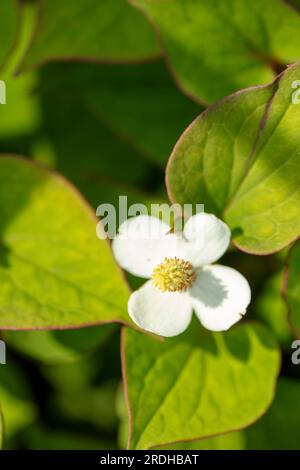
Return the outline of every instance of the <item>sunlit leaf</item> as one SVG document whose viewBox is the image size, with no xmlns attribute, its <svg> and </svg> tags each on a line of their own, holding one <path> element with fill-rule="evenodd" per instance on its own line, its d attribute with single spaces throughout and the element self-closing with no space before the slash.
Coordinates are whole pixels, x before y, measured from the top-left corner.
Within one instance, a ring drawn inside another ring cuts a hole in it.
<svg viewBox="0 0 300 470">
<path fill-rule="evenodd" d="M 91 436 L 82 432 L 67 431 L 60 429 L 48 429 L 43 426 L 31 426 L 26 432 L 24 438 L 30 450 L 71 450 L 75 451 L 80 450 L 117 450 L 113 440 Z"/>
<path fill-rule="evenodd" d="M 274 401 L 266 414 L 253 425 L 242 431 L 232 433 L 220 436 L 210 439 L 187 443 L 183 442 L 178 444 L 165 447 L 169 449 L 226 450 L 299 450 L 299 442 L 298 431 L 300 415 L 299 400 L 300 384 L 295 380 L 285 378 L 281 378 L 278 382 L 277 392 Z"/>
<path fill-rule="evenodd" d="M 124 330 L 123 346 L 125 378 L 132 422 L 131 441 L 131 448 L 145 449 L 176 441 L 202 438 L 235 430 L 247 426 L 259 418 L 266 410 L 272 401 L 274 394 L 275 382 L 279 366 L 279 356 L 276 345 L 266 329 L 259 325 L 245 325 L 239 326 L 223 334 L 202 333 L 197 323 L 194 330 L 190 328 L 187 333 L 171 340 L 160 341 L 129 329 Z"/>
<path fill-rule="evenodd" d="M 300 178 L 299 163 L 300 137 L 299 133 L 300 111 L 294 86 L 295 81 L 300 79 L 300 64 L 294 64 L 270 86 L 247 89 L 228 97 L 210 108 L 196 119 L 179 140 L 170 159 L 168 171 L 168 182 L 171 198 L 180 203 L 204 203 L 206 212 L 213 212 L 224 218 L 232 230 L 235 244 L 244 251 L 256 254 L 265 254 L 280 250 L 298 237 L 300 233 Z"/>
<path fill-rule="evenodd" d="M 116 264 L 106 240 L 99 240 L 96 235 L 96 220 L 92 211 L 70 184 L 61 177 L 21 159 L 10 157 L 2 157 L 0 161 L 0 208 L 1 212 L 0 229 L 1 237 L 0 260 L 0 277 L 1 291 L 0 306 L 1 316 L 0 325 L 2 329 L 49 329 L 70 328 L 117 321 L 128 322 L 127 305 L 128 289 Z"/>
</svg>

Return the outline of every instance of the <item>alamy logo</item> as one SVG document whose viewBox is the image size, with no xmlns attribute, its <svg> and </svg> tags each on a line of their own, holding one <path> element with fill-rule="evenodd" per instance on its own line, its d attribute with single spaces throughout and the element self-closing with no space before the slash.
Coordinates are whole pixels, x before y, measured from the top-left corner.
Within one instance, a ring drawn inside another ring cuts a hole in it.
<svg viewBox="0 0 300 470">
<path fill-rule="evenodd" d="M 6 85 L 4 81 L 0 80 L 0 105 L 6 104 Z"/>
<path fill-rule="evenodd" d="M 294 81 L 293 81 L 292 85 L 291 85 L 293 89 L 295 89 L 297 90 L 293 92 L 292 97 L 292 103 L 295 104 L 300 104 L 300 80 L 296 80 Z"/>
<path fill-rule="evenodd" d="M 173 228 L 174 232 L 182 232 L 183 230 L 184 221 L 189 219 L 191 216 L 204 211 L 204 204 L 187 204 L 181 205 L 176 203 L 169 205 L 166 203 L 159 204 L 155 203 L 148 206 L 138 203 L 128 206 L 127 196 L 120 194 L 118 207 L 115 206 L 109 203 L 104 203 L 97 207 L 96 215 L 102 219 L 97 225 L 96 233 L 99 239 L 114 239 L 117 235 L 118 229 L 127 219 L 140 215 L 153 216 L 161 219 Z M 147 234 L 148 238 L 159 239 L 161 235 L 154 228 L 153 233 L 150 232 Z M 149 229 L 151 232 L 151 228 L 149 225 Z"/>
<path fill-rule="evenodd" d="M 6 363 L 6 345 L 4 341 L 2 340 L 0 340 L 0 365 L 5 365 Z"/>
<path fill-rule="evenodd" d="M 299 365 L 300 363 L 300 340 L 294 340 L 291 346 L 293 350 L 294 348 L 295 350 L 291 356 L 292 363 L 295 365 Z"/>
</svg>

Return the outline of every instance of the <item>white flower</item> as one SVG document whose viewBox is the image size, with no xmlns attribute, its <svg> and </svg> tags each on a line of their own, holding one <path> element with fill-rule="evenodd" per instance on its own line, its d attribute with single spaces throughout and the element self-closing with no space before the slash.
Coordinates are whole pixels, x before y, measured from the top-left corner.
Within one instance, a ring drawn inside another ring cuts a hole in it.
<svg viewBox="0 0 300 470">
<path fill-rule="evenodd" d="M 242 318 L 251 299 L 251 292 L 247 280 L 237 271 L 229 267 L 211 264 L 218 260 L 228 248 L 230 241 L 230 231 L 227 225 L 212 214 L 199 213 L 188 220 L 182 234 L 170 233 L 170 226 L 156 217 L 142 215 L 127 220 L 120 226 L 118 235 L 112 245 L 115 258 L 124 269 L 136 276 L 150 279 L 139 289 L 131 294 L 128 304 L 128 312 L 134 322 L 140 327 L 150 332 L 167 337 L 175 336 L 185 331 L 191 321 L 193 309 L 204 327 L 213 331 L 225 331 Z"/>
</svg>

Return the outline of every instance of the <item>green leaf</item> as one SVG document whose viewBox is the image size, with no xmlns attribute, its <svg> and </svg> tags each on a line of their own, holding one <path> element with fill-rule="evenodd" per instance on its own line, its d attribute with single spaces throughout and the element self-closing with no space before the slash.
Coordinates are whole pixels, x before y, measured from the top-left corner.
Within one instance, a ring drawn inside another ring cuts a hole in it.
<svg viewBox="0 0 300 470">
<path fill-rule="evenodd" d="M 242 250 L 255 254 L 265 254 L 278 251 L 289 244 L 300 235 L 300 177 L 299 164 L 300 138 L 299 134 L 300 116 L 300 106 L 296 104 L 294 82 L 300 79 L 300 63 L 290 67 L 272 84 L 268 86 L 248 89 L 230 96 L 214 105 L 196 119 L 179 140 L 170 159 L 167 177 L 171 199 L 181 203 L 204 203 L 206 212 L 213 212 L 223 217 L 233 231 L 234 243 Z"/>
<path fill-rule="evenodd" d="M 32 400 L 32 392 L 30 388 L 25 374 L 18 364 L 13 361 L 12 357 L 8 357 L 7 364 L 0 366 L 0 399 L 5 431 L 5 443 L 18 431 L 32 423 L 36 418 L 37 414 L 37 410 Z"/>
<path fill-rule="evenodd" d="M 126 449 L 128 441 L 129 431 L 130 425 L 127 407 L 125 398 L 124 393 L 124 387 L 122 382 L 119 387 L 117 392 L 116 401 L 116 409 L 117 415 L 119 419 L 118 434 L 118 445 L 120 449 Z"/>
<path fill-rule="evenodd" d="M 81 328 L 77 330 L 37 331 L 5 331 L 2 335 L 8 345 L 13 347 L 18 351 L 32 358 L 47 364 L 68 363 L 76 360 L 83 355 L 91 352 L 94 348 L 99 347 L 108 339 L 110 335 L 115 329 L 115 325 L 104 325 L 100 327 Z"/>
<path fill-rule="evenodd" d="M 155 57 L 160 53 L 158 42 L 153 31 L 144 17 L 124 0 L 69 0 L 44 0 L 39 2 L 39 12 L 36 29 L 31 46 L 21 66 L 21 70 L 37 66 L 49 61 L 66 60 L 86 60 L 98 62 L 131 62 L 143 60 Z"/>
<path fill-rule="evenodd" d="M 36 132 L 40 124 L 41 117 L 38 97 L 34 91 L 38 83 L 37 73 L 33 72 L 20 77 L 16 77 L 14 72 L 19 61 L 27 47 L 30 35 L 32 31 L 34 23 L 34 6 L 32 3 L 22 2 L 19 7 L 20 24 L 18 30 L 18 38 L 13 51 L 1 74 L 1 79 L 5 80 L 6 88 L 6 104 L 0 107 L 0 138 L 12 139 L 31 133 Z M 10 2 L 2 2 L 8 4 Z"/>
<path fill-rule="evenodd" d="M 180 93 L 169 78 L 164 65 L 160 60 L 141 65 L 122 66 L 118 65 L 106 66 L 88 64 L 52 64 L 41 71 L 41 83 L 40 87 L 43 111 L 46 127 L 53 136 L 55 130 L 58 135 L 61 128 L 55 119 L 62 114 L 64 121 L 64 129 L 76 126 L 74 119 L 69 119 L 68 108 L 72 106 L 71 112 L 77 115 L 82 126 L 82 121 L 79 117 L 86 115 L 90 128 L 90 143 L 97 142 L 97 158 L 99 154 L 99 138 L 95 131 L 93 138 L 94 121 L 101 134 L 101 130 L 105 125 L 114 136 L 116 141 L 121 141 L 125 152 L 130 153 L 126 148 L 131 148 L 131 155 L 126 158 L 132 160 L 135 155 L 146 158 L 161 166 L 165 165 L 174 143 L 182 131 L 195 116 L 200 112 L 201 108 L 185 97 Z M 125 158 L 117 162 L 122 170 L 122 162 Z M 137 159 L 138 169 L 142 164 Z M 73 143 L 69 137 L 66 142 Z"/>
<path fill-rule="evenodd" d="M 277 392 L 274 401 L 266 414 L 258 421 L 253 425 L 242 431 L 220 436 L 210 439 L 187 443 L 181 443 L 167 447 L 168 449 L 227 450 L 299 450 L 299 429 L 300 409 L 299 402 L 300 384 L 295 380 L 285 378 L 281 378 L 278 382 Z"/>
<path fill-rule="evenodd" d="M 152 164 L 143 158 L 140 152 L 108 126 L 86 98 L 86 91 L 96 86 L 92 79 L 96 72 L 96 83 L 99 78 L 98 67 L 89 65 L 81 66 L 53 65 L 42 70 L 40 86 L 40 93 L 43 121 L 43 129 L 46 141 L 49 142 L 52 153 L 52 165 L 74 183 L 96 208 L 102 202 L 111 202 L 106 193 L 128 194 L 128 185 L 132 186 L 137 183 L 142 186 L 144 182 L 153 171 Z M 33 151 L 35 158 L 44 158 L 45 149 L 43 147 Z M 112 184 L 116 185 L 117 191 L 111 191 Z M 76 77 L 82 81 L 76 84 Z M 113 202 L 115 202 L 114 194 L 111 194 Z"/>
<path fill-rule="evenodd" d="M 3 65 L 8 58 L 8 56 L 14 44 L 15 38 L 16 40 L 19 6 L 17 0 L 7 0 L 1 2 L 0 9 L 1 26 L 0 31 L 0 69 Z"/>
<path fill-rule="evenodd" d="M 300 383 L 296 380 L 285 378 L 281 378 L 278 383 L 276 397 L 267 414 L 253 426 L 246 430 L 246 445 L 248 449 L 271 450 L 299 449 L 299 431 L 300 409 L 299 401 Z"/>
<path fill-rule="evenodd" d="M 285 274 L 286 276 L 284 292 L 285 297 L 288 305 L 289 315 L 289 319 L 293 330 L 295 334 L 299 339 L 300 335 L 300 286 L 299 282 L 300 268 L 300 245 L 299 240 L 291 249 L 290 253 L 287 260 L 287 265 Z"/>
<path fill-rule="evenodd" d="M 238 432 L 234 432 L 219 436 L 209 439 L 204 439 L 199 441 L 183 442 L 171 445 L 160 447 L 159 450 L 163 449 L 172 450 L 245 450 L 245 442 L 244 432 L 240 431 Z"/>
<path fill-rule="evenodd" d="M 162 62 L 155 62 L 137 66 L 123 67 L 119 66 L 107 67 L 99 67 L 95 72 L 94 77 L 99 77 L 95 89 L 87 88 L 87 101 L 92 109 L 100 114 L 105 121 L 144 155 L 160 165 L 165 165 L 174 143 L 182 131 L 201 110 L 201 108 L 185 97 L 177 89 L 170 79 Z"/>
<path fill-rule="evenodd" d="M 131 448 L 146 449 L 176 441 L 198 439 L 239 429 L 250 424 L 261 416 L 269 406 L 273 398 L 276 377 L 278 373 L 280 357 L 273 339 L 265 328 L 259 325 L 240 325 L 226 333 L 212 334 L 200 329 L 198 322 L 184 334 L 171 340 L 160 341 L 132 330 L 124 329 L 123 348 L 123 363 L 132 423 L 131 438 Z"/>
<path fill-rule="evenodd" d="M 291 329 L 288 321 L 287 308 L 283 298 L 282 292 L 284 284 L 284 274 L 281 270 L 280 272 L 267 281 L 263 287 L 261 294 L 257 297 L 254 309 L 256 317 L 267 324 L 269 326 L 279 342 L 286 351 L 290 351 L 291 344 L 293 340 Z"/>
<path fill-rule="evenodd" d="M 140 8 L 156 25 L 160 33 L 164 50 L 174 76 L 181 88 L 197 100 L 209 103 L 237 90 L 253 85 L 268 83 L 274 75 L 274 71 L 282 70 L 282 64 L 288 64 L 300 58 L 300 39 L 299 35 L 300 17 L 296 11 L 292 9 L 281 0 L 252 0 L 250 9 L 248 0 L 210 0 L 174 0 L 170 1 L 148 0 L 131 0 L 132 4 Z"/>
<path fill-rule="evenodd" d="M 97 222 L 90 208 L 72 186 L 59 176 L 21 159 L 3 156 L 0 160 L 0 209 L 1 213 L 0 228 L 1 241 L 0 250 L 0 283 L 1 287 L 0 310 L 1 314 L 0 325 L 1 329 L 50 329 L 71 328 L 118 321 L 128 322 L 127 307 L 128 289 L 114 260 L 107 242 L 97 238 L 95 230 Z"/>
</svg>

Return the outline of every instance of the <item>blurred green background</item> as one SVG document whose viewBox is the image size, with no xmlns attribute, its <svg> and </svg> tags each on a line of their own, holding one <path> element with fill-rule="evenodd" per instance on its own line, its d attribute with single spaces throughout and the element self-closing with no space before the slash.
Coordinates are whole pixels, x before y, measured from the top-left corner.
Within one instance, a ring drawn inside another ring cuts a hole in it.
<svg viewBox="0 0 300 470">
<path fill-rule="evenodd" d="M 204 108 L 183 94 L 175 84 L 156 45 L 147 60 L 133 60 L 131 64 L 121 63 L 88 63 L 92 61 L 55 61 L 17 75 L 15 73 L 28 46 L 36 21 L 36 1 L 22 1 L 23 11 L 15 46 L 0 70 L 0 78 L 7 83 L 7 104 L 0 107 L 0 152 L 24 156 L 58 171 L 72 181 L 95 209 L 103 202 L 117 204 L 119 195 L 127 195 L 130 203 L 142 202 L 146 204 L 167 200 L 164 181 L 165 165 L 176 141 L 185 128 Z M 128 431 L 128 419 L 123 395 L 119 346 L 120 328 L 116 324 L 73 331 L 41 332 L 2 332 L 1 336 L 7 343 L 7 364 L 0 367 L 0 399 L 5 425 L 4 449 L 110 449 L 125 448 Z M 194 444 L 181 444 L 178 448 L 300 448 L 297 429 L 300 417 L 299 401 L 300 371 L 290 363 L 290 346 L 292 338 L 285 315 L 285 307 L 279 294 L 279 290 L 284 262 L 284 254 L 258 258 L 233 251 L 226 255 L 225 262 L 238 268 L 249 280 L 257 299 L 250 312 L 250 317 L 258 318 L 270 326 L 283 348 L 283 362 L 278 391 L 275 401 L 267 415 L 247 430 Z M 135 278 L 129 278 L 133 288 L 139 283 Z M 6 21 L 4 15 L 0 22 Z M 262 296 L 262 287 L 266 287 Z"/>
</svg>

